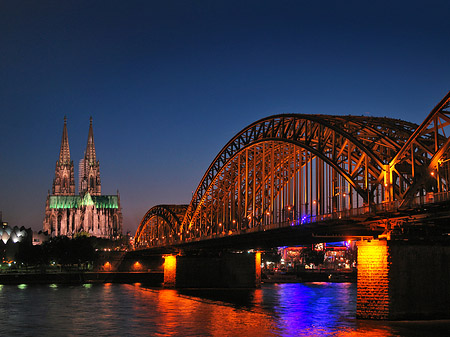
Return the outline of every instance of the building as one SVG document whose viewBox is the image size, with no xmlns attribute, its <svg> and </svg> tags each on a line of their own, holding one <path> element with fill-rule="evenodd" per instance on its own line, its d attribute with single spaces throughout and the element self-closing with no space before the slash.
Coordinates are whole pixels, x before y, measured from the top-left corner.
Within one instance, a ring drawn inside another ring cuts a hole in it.
<svg viewBox="0 0 450 337">
<path fill-rule="evenodd" d="M 20 228 L 16 226 L 12 227 L 2 220 L 2 213 L 0 210 L 0 259 L 1 257 L 0 266 L 1 268 L 4 263 L 11 265 L 16 255 L 19 250 L 19 244 L 31 246 L 31 241 L 33 236 L 33 232 L 30 228 L 20 227 Z"/>
<path fill-rule="evenodd" d="M 67 121 L 65 117 L 59 158 L 56 165 L 52 189 L 52 193 L 47 195 L 43 230 L 53 237 L 61 235 L 72 237 L 78 233 L 85 232 L 93 236 L 105 238 L 115 238 L 122 234 L 122 217 L 119 194 L 115 195 L 101 195 L 101 185 L 99 163 L 96 156 L 91 116 L 90 122 L 87 145 L 84 157 L 79 164 L 79 193 L 75 194 L 74 164 L 70 157 L 70 153 L 67 129 Z"/>
</svg>

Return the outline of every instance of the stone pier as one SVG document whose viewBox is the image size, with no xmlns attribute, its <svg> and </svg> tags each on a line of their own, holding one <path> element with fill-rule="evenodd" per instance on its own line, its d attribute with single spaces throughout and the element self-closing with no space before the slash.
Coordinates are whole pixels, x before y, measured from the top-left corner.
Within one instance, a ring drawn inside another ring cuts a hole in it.
<svg viewBox="0 0 450 337">
<path fill-rule="evenodd" d="M 165 256 L 164 269 L 164 287 L 187 288 L 250 288 L 259 287 L 261 282 L 261 258 L 260 253 L 229 253 L 218 256 L 175 256 L 173 255 Z"/>
<path fill-rule="evenodd" d="M 358 255 L 357 298 L 357 317 L 365 319 L 382 319 L 389 320 L 412 319 L 427 319 L 450 318 L 450 246 L 441 243 L 421 242 L 416 243 L 405 241 L 372 240 L 357 242 Z"/>
</svg>

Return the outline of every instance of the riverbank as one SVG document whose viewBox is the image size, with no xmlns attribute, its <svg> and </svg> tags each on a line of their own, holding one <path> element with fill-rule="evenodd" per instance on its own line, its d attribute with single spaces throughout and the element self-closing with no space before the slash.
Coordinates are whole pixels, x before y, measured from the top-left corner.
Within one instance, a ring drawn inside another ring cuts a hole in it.
<svg viewBox="0 0 450 337">
<path fill-rule="evenodd" d="M 0 274 L 0 284 L 10 284 L 14 285 L 21 284 L 73 284 L 96 283 L 140 283 L 152 286 L 159 286 L 163 283 L 164 277 L 163 272 L 56 272 L 54 273 L 4 273 Z"/>
<path fill-rule="evenodd" d="M 164 275 L 162 271 L 146 272 L 93 272 L 71 271 L 69 272 L 54 272 L 38 273 L 34 272 L 12 273 L 0 273 L 0 283 L 5 285 L 32 284 L 73 284 L 96 283 L 140 283 L 152 286 L 161 286 L 164 280 Z M 262 283 L 290 283 L 313 282 L 356 282 L 356 272 L 345 272 L 324 270 L 322 271 L 304 271 L 293 274 L 286 273 L 262 274 Z"/>
</svg>

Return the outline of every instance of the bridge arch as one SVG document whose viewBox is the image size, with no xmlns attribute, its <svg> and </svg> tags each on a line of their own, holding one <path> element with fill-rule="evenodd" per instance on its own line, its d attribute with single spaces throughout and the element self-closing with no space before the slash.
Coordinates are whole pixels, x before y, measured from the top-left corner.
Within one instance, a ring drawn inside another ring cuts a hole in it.
<svg viewBox="0 0 450 337">
<path fill-rule="evenodd" d="M 310 223 L 320 224 L 321 220 L 338 219 L 358 220 L 388 229 L 388 224 L 367 216 L 401 211 L 404 207 L 417 207 L 434 200 L 447 200 L 450 186 L 450 139 L 446 136 L 450 131 L 450 97 L 449 92 L 432 111 L 420 126 L 402 120 L 383 117 L 314 115 L 304 114 L 284 114 L 267 117 L 254 122 L 235 135 L 219 152 L 208 168 L 194 193 L 189 205 L 158 205 L 149 210 L 141 222 L 135 238 L 138 244 L 161 245 L 173 240 L 179 243 L 228 235 Z M 340 220 L 326 223 L 340 225 Z"/>
<path fill-rule="evenodd" d="M 169 244 L 176 240 L 178 234 L 177 230 L 181 227 L 181 221 L 188 206 L 189 205 L 158 205 L 149 209 L 139 224 L 135 237 L 135 247 L 146 247 L 154 245 L 159 245 L 164 243 Z"/>
<path fill-rule="evenodd" d="M 212 223 L 211 219 L 201 219 L 205 212 L 213 213 L 211 206 L 217 198 L 229 204 L 230 209 L 241 196 L 248 202 L 249 196 L 245 197 L 240 189 L 234 192 L 235 196 L 226 200 L 218 194 L 213 195 L 215 190 L 232 192 L 220 182 L 237 184 L 227 172 L 229 166 L 246 171 L 245 185 L 251 179 L 267 187 L 262 172 L 254 174 L 255 179 L 248 175 L 249 168 L 235 161 L 245 160 L 247 164 L 259 155 L 259 164 L 253 163 L 255 167 L 267 169 L 265 155 L 260 154 L 267 148 L 274 148 L 283 153 L 290 151 L 294 154 L 296 163 L 289 162 L 291 173 L 279 173 L 279 166 L 272 164 L 272 169 L 282 175 L 293 178 L 300 175 L 302 170 L 311 177 L 326 174 L 336 182 L 339 176 L 349 186 L 345 187 L 343 182 L 326 188 L 332 189 L 328 197 L 333 199 L 346 188 L 348 197 L 355 200 L 355 205 L 368 205 L 385 193 L 383 184 L 386 165 L 412 134 L 417 125 L 395 119 L 359 116 L 341 116 L 285 114 L 267 117 L 253 123 L 241 131 L 227 143 L 210 165 L 197 188 L 185 215 L 180 230 L 187 234 L 191 228 L 204 233 L 191 233 L 186 236 L 206 235 L 211 228 L 203 228 L 202 223 Z M 320 196 L 317 189 L 316 195 L 304 200 L 307 204 L 315 203 Z M 270 186 L 269 193 L 276 194 L 286 188 Z M 332 206 L 332 199 L 327 207 L 342 208 L 335 199 Z M 291 204 L 294 200 L 281 200 L 278 209 L 287 202 Z M 246 217 L 246 213 L 239 212 L 238 221 Z M 253 210 L 249 216 L 255 216 L 256 207 L 253 201 Z M 257 198 L 254 193 L 258 188 L 254 185 L 252 200 Z M 297 214 L 306 213 L 301 211 L 301 207 L 296 207 Z M 288 191 L 298 195 L 301 191 Z M 241 206 L 242 200 L 239 199 L 237 208 Z M 349 208 L 353 207 L 353 201 L 350 201 Z M 221 221 L 216 225 L 225 226 Z M 241 158 L 242 153 L 246 153 L 245 158 Z M 304 182 L 312 187 L 312 182 L 308 182 Z M 283 179 L 283 183 L 288 183 L 288 179 Z M 265 210 L 263 205 L 259 215 Z M 283 165 L 282 159 L 277 165 Z M 248 151 L 252 152 L 249 160 Z M 328 171 L 323 171 L 325 164 Z M 324 207 L 323 201 L 318 206 Z M 272 200 L 277 195 L 271 195 Z M 249 192 L 245 189 L 245 195 Z"/>
</svg>

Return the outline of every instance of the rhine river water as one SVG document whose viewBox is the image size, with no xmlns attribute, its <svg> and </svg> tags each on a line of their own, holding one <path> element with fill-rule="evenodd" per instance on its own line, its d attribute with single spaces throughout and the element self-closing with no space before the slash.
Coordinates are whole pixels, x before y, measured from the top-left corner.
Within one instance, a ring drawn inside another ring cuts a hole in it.
<svg viewBox="0 0 450 337">
<path fill-rule="evenodd" d="M 264 285 L 259 289 L 242 290 L 230 289 L 194 290 L 178 290 L 147 288 L 138 284 L 88 284 L 75 286 L 61 285 L 0 285 L 0 336 L 259 336 L 448 336 L 450 329 L 450 321 L 387 322 L 359 320 L 355 319 L 356 303 L 356 283 L 297 283 Z"/>
</svg>

